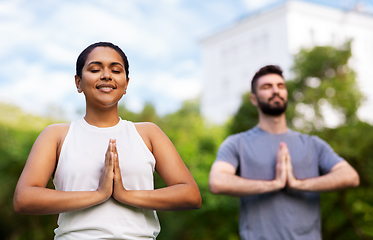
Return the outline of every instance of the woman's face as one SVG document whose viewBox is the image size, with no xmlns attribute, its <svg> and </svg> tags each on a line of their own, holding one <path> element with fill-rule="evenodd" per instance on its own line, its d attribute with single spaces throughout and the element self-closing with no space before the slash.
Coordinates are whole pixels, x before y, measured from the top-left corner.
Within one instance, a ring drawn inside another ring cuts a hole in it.
<svg viewBox="0 0 373 240">
<path fill-rule="evenodd" d="M 88 56 L 82 71 L 82 77 L 75 76 L 76 84 L 79 92 L 83 92 L 86 98 L 87 104 L 88 105 L 92 104 L 98 107 L 108 107 L 116 105 L 125 93 L 129 80 L 125 71 L 123 60 L 119 54 L 113 49 L 109 47 L 96 47 Z"/>
</svg>

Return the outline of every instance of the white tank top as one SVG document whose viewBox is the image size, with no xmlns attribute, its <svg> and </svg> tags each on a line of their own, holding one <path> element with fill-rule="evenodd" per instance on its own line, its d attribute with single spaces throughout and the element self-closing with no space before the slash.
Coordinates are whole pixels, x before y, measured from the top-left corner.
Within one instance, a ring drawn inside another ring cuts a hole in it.
<svg viewBox="0 0 373 240">
<path fill-rule="evenodd" d="M 107 128 L 100 128 L 90 125 L 83 119 L 72 122 L 61 149 L 59 160 L 53 180 L 56 190 L 69 191 L 93 191 L 97 190 L 102 169 L 104 165 L 106 151 L 110 139 L 116 139 L 119 160 L 123 184 L 127 190 L 154 190 L 153 175 L 155 164 L 155 159 L 138 133 L 133 123 L 128 121 L 122 120 L 115 126 Z M 160 230 L 159 222 L 155 211 L 132 207 L 120 203 L 111 198 L 105 202 L 83 210 L 61 213 L 58 220 L 58 226 L 55 230 L 55 239 L 61 240 L 118 239 L 155 239 Z"/>
</svg>

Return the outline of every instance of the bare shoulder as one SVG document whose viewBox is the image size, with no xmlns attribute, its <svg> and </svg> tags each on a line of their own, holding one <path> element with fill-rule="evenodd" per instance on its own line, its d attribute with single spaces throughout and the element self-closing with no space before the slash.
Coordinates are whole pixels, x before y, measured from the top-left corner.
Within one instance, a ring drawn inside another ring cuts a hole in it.
<svg viewBox="0 0 373 240">
<path fill-rule="evenodd" d="M 156 131 L 161 129 L 155 124 L 150 122 L 138 122 L 133 124 L 135 125 L 135 126 L 138 131 Z"/>
<path fill-rule="evenodd" d="M 68 131 L 69 127 L 70 127 L 70 123 L 55 123 L 57 124 L 52 124 L 47 126 L 43 131 L 44 132 L 46 132 L 50 134 L 52 133 L 56 133 L 61 132 Z"/>
<path fill-rule="evenodd" d="M 45 146 L 49 146 L 56 149 L 57 156 L 59 156 L 60 151 L 63 143 L 68 132 L 69 131 L 70 123 L 59 123 L 57 124 L 53 124 L 46 127 L 39 136 L 36 142 L 34 143 L 39 143 Z"/>
<path fill-rule="evenodd" d="M 134 123 L 135 126 L 137 131 L 151 152 L 153 152 L 153 148 L 156 143 L 165 138 L 167 138 L 165 134 L 163 132 L 156 124 L 149 122 L 141 122 L 137 123 Z"/>
<path fill-rule="evenodd" d="M 152 138 L 161 133 L 163 134 L 162 130 L 155 124 L 150 122 L 141 122 L 137 123 L 134 123 L 136 129 L 142 138 Z"/>
<path fill-rule="evenodd" d="M 53 124 L 48 126 L 42 131 L 41 135 L 45 136 L 49 138 L 55 138 L 60 139 L 65 137 L 66 136 L 70 126 L 70 123 L 59 123 L 57 124 Z"/>
</svg>

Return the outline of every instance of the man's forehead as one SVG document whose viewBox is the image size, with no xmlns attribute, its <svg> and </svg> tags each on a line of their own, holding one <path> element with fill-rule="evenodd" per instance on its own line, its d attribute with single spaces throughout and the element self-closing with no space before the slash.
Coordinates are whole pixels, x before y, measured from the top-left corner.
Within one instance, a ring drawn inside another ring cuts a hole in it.
<svg viewBox="0 0 373 240">
<path fill-rule="evenodd" d="M 282 77 L 277 74 L 268 74 L 263 76 L 262 76 L 258 79 L 257 84 L 259 87 L 265 84 L 276 84 L 276 85 L 280 83 L 285 83 L 285 81 Z"/>
</svg>

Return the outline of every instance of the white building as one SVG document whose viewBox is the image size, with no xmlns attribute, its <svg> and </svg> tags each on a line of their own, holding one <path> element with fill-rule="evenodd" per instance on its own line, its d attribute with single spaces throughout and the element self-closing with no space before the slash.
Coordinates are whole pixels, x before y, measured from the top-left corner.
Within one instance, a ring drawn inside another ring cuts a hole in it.
<svg viewBox="0 0 373 240">
<path fill-rule="evenodd" d="M 284 71 L 285 78 L 292 79 L 290 69 L 293 62 L 293 56 L 303 47 L 311 47 L 317 45 L 328 45 L 339 46 L 349 39 L 353 39 L 352 46 L 352 57 L 350 65 L 358 74 L 358 82 L 362 91 L 368 99 L 359 110 L 359 118 L 373 123 L 373 69 L 373 16 L 357 11 L 346 11 L 301 1 L 287 1 L 286 3 L 268 10 L 260 12 L 238 22 L 233 26 L 204 39 L 201 42 L 204 77 L 204 83 L 201 98 L 201 112 L 204 117 L 211 122 L 219 124 L 223 123 L 237 111 L 241 103 L 242 94 L 250 91 L 251 78 L 260 67 L 269 64 L 280 65 Z"/>
</svg>

